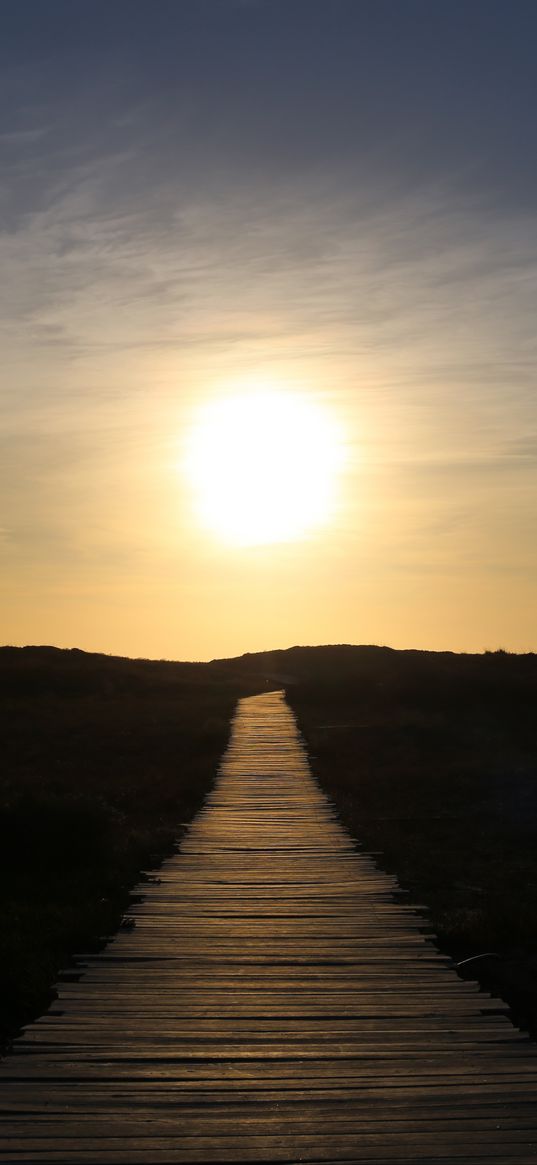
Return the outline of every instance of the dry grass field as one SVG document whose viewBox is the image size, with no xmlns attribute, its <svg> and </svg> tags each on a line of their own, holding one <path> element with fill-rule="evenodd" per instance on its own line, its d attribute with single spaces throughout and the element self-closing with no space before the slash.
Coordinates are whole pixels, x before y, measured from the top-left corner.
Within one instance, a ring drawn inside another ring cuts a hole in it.
<svg viewBox="0 0 537 1165">
<path fill-rule="evenodd" d="M 429 907 L 431 925 L 443 949 L 458 960 L 486 954 L 466 969 L 511 1002 L 516 1020 L 536 1033 L 537 1029 L 537 657 L 494 652 L 478 656 L 392 651 L 379 648 L 318 648 L 309 655 L 300 650 L 286 663 L 298 681 L 288 685 L 288 697 L 297 715 L 319 779 L 336 804 L 342 820 L 365 847 L 377 852 L 379 865 L 396 873 L 413 898 Z"/>
<path fill-rule="evenodd" d="M 238 696 L 284 686 L 309 748 L 314 770 L 348 828 L 364 847 L 377 853 L 379 866 L 396 873 L 414 901 L 426 903 L 440 946 L 457 960 L 491 953 L 467 969 L 511 1002 L 517 1022 L 537 1031 L 537 657 L 494 652 L 480 656 L 395 651 L 373 647 L 293 648 L 207 664 L 151 663 L 46 648 L 0 649 L 1 730 L 3 759 L 0 792 L 1 929 L 0 934 L 0 1034 L 4 1041 L 48 1004 L 55 975 L 77 952 L 95 949 L 116 930 L 141 870 L 155 867 L 172 848 L 211 787 Z"/>
<path fill-rule="evenodd" d="M 25 1022 L 41 1012 L 49 1003 L 51 983 L 75 952 L 95 949 L 117 928 L 141 869 L 154 867 L 169 851 L 203 800 L 214 779 L 217 764 L 227 741 L 230 719 L 238 696 L 244 692 L 240 681 L 221 669 L 215 674 L 208 665 L 150 663 L 44 648 L 12 649 L 0 649 L 0 725 L 3 753 L 0 782 L 0 914 L 0 1037 L 4 1042 Z M 249 679 L 247 691 L 256 690 L 255 682 Z"/>
</svg>

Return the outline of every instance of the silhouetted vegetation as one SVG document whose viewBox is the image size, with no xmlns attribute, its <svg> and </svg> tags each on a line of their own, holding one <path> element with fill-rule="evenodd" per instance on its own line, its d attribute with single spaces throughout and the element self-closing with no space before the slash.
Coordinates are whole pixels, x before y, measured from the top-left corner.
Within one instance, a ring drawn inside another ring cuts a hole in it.
<svg viewBox="0 0 537 1165">
<path fill-rule="evenodd" d="M 5 1039 L 47 1006 L 56 972 L 67 964 L 74 953 L 98 948 L 104 937 L 115 932 L 141 869 L 154 867 L 167 854 L 210 788 L 225 744 L 236 697 L 259 690 L 260 682 L 249 678 L 246 685 L 225 666 L 131 661 L 50 648 L 0 649 L 2 772 L 0 779 L 0 892 L 2 925 L 0 931 L 0 1039 Z"/>
<path fill-rule="evenodd" d="M 459 960 L 490 951 L 500 956 L 474 963 L 467 971 L 502 993 L 515 1009 L 517 1020 L 537 1031 L 537 656 L 492 652 L 477 656 L 390 650 L 385 648 L 330 647 L 314 649 L 292 649 L 278 665 L 296 678 L 286 689 L 311 753 L 313 767 L 349 829 L 370 851 L 381 851 L 378 862 L 396 873 L 415 899 L 428 905 L 431 923 L 443 949 Z"/>
<path fill-rule="evenodd" d="M 236 697 L 284 685 L 311 752 L 313 767 L 351 832 L 367 849 L 379 852 L 378 864 L 395 871 L 416 901 L 426 903 L 441 946 L 458 960 L 488 951 L 500 955 L 472 966 L 471 971 L 513 1003 L 517 1018 L 537 1030 L 537 657 L 494 652 L 476 656 L 343 646 L 268 652 L 207 664 L 132 661 L 50 648 L 0 649 L 2 760 L 0 795 L 2 929 L 0 933 L 0 1030 L 4 1038 L 46 1007 L 57 971 L 78 951 L 89 951 L 117 929 L 139 871 L 157 866 L 207 794 L 225 744 Z"/>
</svg>

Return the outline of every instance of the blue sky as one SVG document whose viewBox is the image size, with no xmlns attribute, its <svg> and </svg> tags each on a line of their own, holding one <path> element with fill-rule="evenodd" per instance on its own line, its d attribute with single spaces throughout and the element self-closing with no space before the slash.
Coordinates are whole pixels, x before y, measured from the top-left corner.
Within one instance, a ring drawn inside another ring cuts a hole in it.
<svg viewBox="0 0 537 1165">
<path fill-rule="evenodd" d="M 317 0 L 70 0 L 2 3 L 0 151 L 2 156 L 0 329 L 5 355 L 1 407 L 5 641 L 50 641 L 132 653 L 204 656 L 301 642 L 382 640 L 398 646 L 535 648 L 532 614 L 536 560 L 537 425 L 534 322 L 537 269 L 535 116 L 537 7 L 532 3 Z M 351 456 L 337 524 L 303 546 L 236 558 L 198 536 L 188 515 L 188 498 L 174 465 L 196 401 L 252 374 L 298 385 L 333 406 L 347 428 Z M 305 609 L 299 595 L 310 578 L 317 580 Z"/>
<path fill-rule="evenodd" d="M 141 170 L 153 159 L 174 175 L 186 147 L 197 176 L 230 177 L 230 167 L 253 168 L 264 178 L 337 166 L 348 179 L 359 176 L 364 160 L 398 184 L 454 178 L 466 188 L 511 208 L 525 207 L 535 194 L 536 164 L 531 146 L 534 124 L 535 82 L 534 58 L 537 12 L 533 3 L 458 2 L 362 0 L 261 0 L 247 4 L 228 0 L 113 0 L 69 0 L 49 3 L 4 0 L 1 58 L 4 80 L 3 123 L 15 149 L 17 134 L 44 132 L 42 178 L 69 165 L 66 152 L 78 148 L 82 157 L 135 146 Z"/>
</svg>

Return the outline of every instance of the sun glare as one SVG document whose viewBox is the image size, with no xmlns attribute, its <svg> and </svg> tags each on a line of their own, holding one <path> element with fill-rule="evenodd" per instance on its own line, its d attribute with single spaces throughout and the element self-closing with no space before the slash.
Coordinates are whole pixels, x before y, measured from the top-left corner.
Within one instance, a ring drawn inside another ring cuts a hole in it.
<svg viewBox="0 0 537 1165">
<path fill-rule="evenodd" d="M 301 394 L 270 389 L 246 392 L 214 400 L 206 405 L 197 416 L 191 432 L 186 465 L 201 523 L 228 544 L 251 545 L 291 541 L 304 536 L 314 527 L 329 520 L 333 508 L 337 472 L 342 458 L 342 448 L 337 426 L 329 411 Z"/>
</svg>

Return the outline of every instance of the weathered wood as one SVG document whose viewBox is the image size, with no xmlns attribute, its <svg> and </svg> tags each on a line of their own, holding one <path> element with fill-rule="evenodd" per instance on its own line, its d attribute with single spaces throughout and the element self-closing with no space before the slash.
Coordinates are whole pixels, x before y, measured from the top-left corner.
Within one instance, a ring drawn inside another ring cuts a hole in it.
<svg viewBox="0 0 537 1165">
<path fill-rule="evenodd" d="M 137 887 L 129 914 L 135 926 L 120 933 L 100 955 L 80 956 L 80 978 L 67 974 L 48 1013 L 28 1028 L 0 1069 L 0 1162 L 200 1162 L 373 1162 L 526 1165 L 537 1162 L 536 1049 L 504 1018 L 502 1005 L 460 980 L 426 935 L 426 919 L 401 900 L 396 879 L 380 872 L 343 829 L 311 774 L 293 717 L 279 692 L 241 701 L 215 789 L 185 836 L 180 850 L 151 881 Z"/>
</svg>

